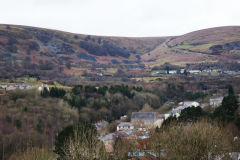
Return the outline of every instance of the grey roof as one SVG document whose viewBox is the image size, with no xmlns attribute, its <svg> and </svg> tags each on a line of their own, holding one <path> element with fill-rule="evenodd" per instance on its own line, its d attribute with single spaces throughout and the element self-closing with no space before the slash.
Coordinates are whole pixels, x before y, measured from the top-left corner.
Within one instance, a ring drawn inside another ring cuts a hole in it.
<svg viewBox="0 0 240 160">
<path fill-rule="evenodd" d="M 129 122 L 120 122 L 122 123 L 118 124 L 119 127 L 132 126 L 134 126 Z"/>
<path fill-rule="evenodd" d="M 131 116 L 132 120 L 133 118 L 142 119 L 155 119 L 156 117 L 156 112 L 133 112 Z"/>
<path fill-rule="evenodd" d="M 111 134 L 108 134 L 104 136 L 99 137 L 100 140 L 105 141 L 110 140 L 114 140 L 116 138 L 114 133 L 109 133 Z"/>
<path fill-rule="evenodd" d="M 210 98 L 210 101 L 222 101 L 224 97 L 218 97 L 216 98 Z"/>
</svg>

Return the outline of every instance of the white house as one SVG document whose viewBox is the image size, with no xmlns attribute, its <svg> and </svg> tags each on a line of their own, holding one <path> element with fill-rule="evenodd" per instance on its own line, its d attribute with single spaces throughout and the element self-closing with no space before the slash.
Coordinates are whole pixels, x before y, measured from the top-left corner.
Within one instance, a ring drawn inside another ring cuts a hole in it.
<svg viewBox="0 0 240 160">
<path fill-rule="evenodd" d="M 45 87 L 49 92 L 49 86 L 48 85 L 44 85 L 42 84 L 41 86 L 37 86 L 37 90 L 40 91 L 42 91 Z"/>
<path fill-rule="evenodd" d="M 178 107 L 174 109 L 171 110 L 168 114 L 172 115 L 173 116 L 179 117 L 181 113 L 182 110 L 186 108 L 193 107 L 197 107 L 201 105 L 197 102 L 193 101 L 183 101 L 185 102 L 180 102 Z"/>
<path fill-rule="evenodd" d="M 191 106 L 197 107 L 201 105 L 197 102 L 195 101 L 183 101 L 185 102 L 181 102 L 180 101 L 179 106 L 184 106 L 184 108 L 191 107 L 193 107 Z"/>
<path fill-rule="evenodd" d="M 159 127 L 160 128 L 162 124 L 165 119 L 165 114 L 158 114 L 156 120 L 154 122 L 154 127 Z"/>
<path fill-rule="evenodd" d="M 189 70 L 189 73 L 192 74 L 198 74 L 202 72 L 199 70 Z"/>
<path fill-rule="evenodd" d="M 117 125 L 117 131 L 121 131 L 126 130 L 134 129 L 133 123 L 132 125 L 130 122 L 121 122 L 121 123 Z"/>
<path fill-rule="evenodd" d="M 220 106 L 223 100 L 223 97 L 219 97 L 215 98 L 210 98 L 209 100 L 210 106 L 216 107 Z"/>
<path fill-rule="evenodd" d="M 169 74 L 176 74 L 177 72 L 177 70 L 171 70 L 170 69 Z"/>
<path fill-rule="evenodd" d="M 184 73 L 185 69 L 181 69 L 180 72 L 182 75 Z"/>
</svg>

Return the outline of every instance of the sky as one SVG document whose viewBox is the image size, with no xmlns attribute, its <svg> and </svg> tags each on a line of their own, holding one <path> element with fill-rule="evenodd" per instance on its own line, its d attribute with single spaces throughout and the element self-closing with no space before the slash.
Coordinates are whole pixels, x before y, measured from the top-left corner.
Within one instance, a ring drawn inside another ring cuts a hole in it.
<svg viewBox="0 0 240 160">
<path fill-rule="evenodd" d="M 240 0 L 0 0 L 1 4 L 0 13 L 0 24 L 13 24 L 40 27 L 65 31 L 82 34 L 116 36 L 141 37 L 164 36 L 170 36 L 181 35 L 189 32 L 212 27 L 236 25 L 240 25 Z"/>
</svg>

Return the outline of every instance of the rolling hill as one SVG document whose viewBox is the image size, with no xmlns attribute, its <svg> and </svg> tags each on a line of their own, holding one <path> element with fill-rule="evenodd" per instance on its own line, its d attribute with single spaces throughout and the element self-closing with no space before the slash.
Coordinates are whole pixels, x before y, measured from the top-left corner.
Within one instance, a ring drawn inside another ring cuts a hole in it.
<svg viewBox="0 0 240 160">
<path fill-rule="evenodd" d="M 159 66 L 167 62 L 176 65 L 183 66 L 187 64 L 202 63 L 216 63 L 219 61 L 228 61 L 239 62 L 240 58 L 240 27 L 236 26 L 222 27 L 206 29 L 189 33 L 181 36 L 169 37 L 148 37 L 142 38 L 116 37 L 98 36 L 77 34 L 33 27 L 12 25 L 6 25 L 2 24 L 0 27 L 0 77 L 5 78 L 29 75 L 36 75 L 49 79 L 63 76 L 80 75 L 85 75 L 89 73 L 97 74 L 99 72 L 113 75 L 120 69 L 124 71 L 136 71 L 136 74 L 143 72 L 147 68 L 151 68 L 155 66 Z"/>
</svg>

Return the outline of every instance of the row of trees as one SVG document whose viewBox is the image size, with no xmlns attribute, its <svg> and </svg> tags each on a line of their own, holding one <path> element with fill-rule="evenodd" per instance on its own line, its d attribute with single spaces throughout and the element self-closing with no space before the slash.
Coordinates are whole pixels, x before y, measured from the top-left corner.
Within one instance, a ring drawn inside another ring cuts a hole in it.
<svg viewBox="0 0 240 160">
<path fill-rule="evenodd" d="M 55 87 L 50 88 L 50 92 L 46 87 L 44 87 L 40 94 L 41 96 L 45 98 L 49 96 L 52 97 L 59 98 L 63 98 L 65 96 L 66 92 L 64 89 Z"/>
</svg>

